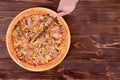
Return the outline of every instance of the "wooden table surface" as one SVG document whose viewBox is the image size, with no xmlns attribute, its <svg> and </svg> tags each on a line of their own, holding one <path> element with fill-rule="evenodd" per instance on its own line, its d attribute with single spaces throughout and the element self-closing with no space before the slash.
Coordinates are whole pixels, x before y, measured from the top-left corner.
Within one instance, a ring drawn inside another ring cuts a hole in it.
<svg viewBox="0 0 120 80">
<path fill-rule="evenodd" d="M 0 0 L 0 80 L 5 80 L 9 79 L 14 80 L 23 80 L 21 79 L 28 80 L 34 80 L 32 79 L 41 80 L 120 80 L 120 0 L 79 0 L 79 1 L 76 8 L 74 12 L 69 15 L 65 16 L 64 17 L 64 18 L 68 24 L 71 32 L 71 46 L 69 51 L 66 57 L 59 65 L 52 69 L 44 72 L 39 72 L 37 73 L 28 71 L 23 69 L 16 64 L 10 57 L 6 48 L 6 38 L 5 40 L 7 30 L 10 22 L 18 13 L 28 8 L 35 7 L 46 7 L 56 11 L 59 1 L 60 0 Z"/>
</svg>

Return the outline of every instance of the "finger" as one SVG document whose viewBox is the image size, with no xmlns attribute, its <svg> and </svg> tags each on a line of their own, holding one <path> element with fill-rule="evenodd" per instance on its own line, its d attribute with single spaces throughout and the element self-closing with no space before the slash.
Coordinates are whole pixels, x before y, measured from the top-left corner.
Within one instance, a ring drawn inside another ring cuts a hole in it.
<svg viewBox="0 0 120 80">
<path fill-rule="evenodd" d="M 57 11 L 58 12 L 60 12 L 62 10 L 58 8 Z"/>
<path fill-rule="evenodd" d="M 58 12 L 62 11 L 62 6 L 64 6 L 60 3 L 62 3 L 60 0 L 57 10 Z"/>
<path fill-rule="evenodd" d="M 62 10 L 61 9 L 57 9 L 57 12 L 61 12 Z"/>
<path fill-rule="evenodd" d="M 62 11 L 62 7 L 60 7 L 60 4 L 57 9 L 57 13 L 58 12 Z"/>
<path fill-rule="evenodd" d="M 65 12 L 61 12 L 59 13 L 58 13 L 57 17 L 61 17 L 67 15 L 67 13 Z"/>
</svg>

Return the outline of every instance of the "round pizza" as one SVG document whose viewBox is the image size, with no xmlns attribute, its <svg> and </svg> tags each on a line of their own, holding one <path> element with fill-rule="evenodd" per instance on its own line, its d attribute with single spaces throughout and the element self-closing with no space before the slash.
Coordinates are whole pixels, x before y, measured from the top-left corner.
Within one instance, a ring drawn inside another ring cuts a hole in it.
<svg viewBox="0 0 120 80">
<path fill-rule="evenodd" d="M 31 8 L 24 11 L 19 14 L 14 18 L 10 24 L 8 29 L 6 38 L 7 48 L 11 57 L 17 64 L 26 69 L 32 71 L 44 71 L 50 69 L 54 67 L 62 61 L 66 55 L 68 51 L 70 44 L 70 34 L 69 29 L 66 23 L 63 19 L 62 17 L 56 17 L 57 13 L 49 9 L 45 8 L 38 7 L 36 8 Z"/>
</svg>

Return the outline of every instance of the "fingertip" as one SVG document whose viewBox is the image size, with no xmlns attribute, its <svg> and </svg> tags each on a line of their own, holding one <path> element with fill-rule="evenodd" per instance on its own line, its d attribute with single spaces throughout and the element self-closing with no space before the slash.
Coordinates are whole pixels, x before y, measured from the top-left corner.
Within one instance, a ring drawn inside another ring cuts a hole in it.
<svg viewBox="0 0 120 80">
<path fill-rule="evenodd" d="M 59 12 L 59 8 L 58 7 L 57 12 Z"/>
<path fill-rule="evenodd" d="M 63 17 L 62 16 L 66 15 L 65 12 L 61 12 L 60 13 L 59 12 L 57 16 L 59 17 Z"/>
<path fill-rule="evenodd" d="M 57 18 L 61 17 L 61 16 L 59 12 L 56 17 L 59 17 Z"/>
<path fill-rule="evenodd" d="M 60 6 L 60 4 L 57 9 L 57 12 L 60 12 L 62 10 Z"/>
</svg>

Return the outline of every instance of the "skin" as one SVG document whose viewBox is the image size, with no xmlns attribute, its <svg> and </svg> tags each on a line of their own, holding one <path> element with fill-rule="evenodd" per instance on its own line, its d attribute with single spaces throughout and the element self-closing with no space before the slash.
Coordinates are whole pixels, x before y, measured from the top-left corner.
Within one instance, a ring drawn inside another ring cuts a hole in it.
<svg viewBox="0 0 120 80">
<path fill-rule="evenodd" d="M 61 0 L 59 3 L 58 9 L 57 10 L 58 12 L 58 16 L 61 16 L 59 17 L 67 15 L 74 11 L 75 8 L 78 1 L 79 0 Z"/>
</svg>

